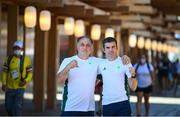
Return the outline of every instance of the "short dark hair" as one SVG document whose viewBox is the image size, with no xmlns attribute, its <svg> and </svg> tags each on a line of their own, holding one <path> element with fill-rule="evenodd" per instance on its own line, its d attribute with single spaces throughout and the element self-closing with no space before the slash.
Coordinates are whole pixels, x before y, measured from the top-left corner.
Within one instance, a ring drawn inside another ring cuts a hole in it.
<svg viewBox="0 0 180 117">
<path fill-rule="evenodd" d="M 89 39 L 92 44 L 93 44 L 93 40 L 87 36 L 82 36 L 77 38 L 77 44 L 81 39 L 85 38 Z"/>
<path fill-rule="evenodd" d="M 117 47 L 117 40 L 115 38 L 111 37 L 106 37 L 108 38 L 103 39 L 102 44 L 103 44 L 103 48 L 105 48 L 105 43 L 114 42 L 115 42 L 115 43 Z"/>
</svg>

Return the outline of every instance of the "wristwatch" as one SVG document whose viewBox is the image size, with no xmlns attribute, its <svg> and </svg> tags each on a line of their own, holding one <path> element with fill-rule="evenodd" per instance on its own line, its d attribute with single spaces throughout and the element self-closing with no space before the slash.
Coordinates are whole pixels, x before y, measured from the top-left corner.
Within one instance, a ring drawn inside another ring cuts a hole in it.
<svg viewBox="0 0 180 117">
<path fill-rule="evenodd" d="M 131 78 L 136 78 L 136 74 L 134 75 L 132 75 Z"/>
</svg>

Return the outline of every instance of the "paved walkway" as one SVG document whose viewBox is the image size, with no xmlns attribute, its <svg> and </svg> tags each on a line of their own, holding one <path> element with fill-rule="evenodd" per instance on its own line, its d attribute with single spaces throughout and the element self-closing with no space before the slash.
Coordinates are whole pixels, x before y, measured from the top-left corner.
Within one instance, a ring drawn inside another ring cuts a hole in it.
<svg viewBox="0 0 180 117">
<path fill-rule="evenodd" d="M 173 91 L 168 91 L 163 93 L 165 94 L 162 95 L 157 97 L 158 96 L 153 96 L 150 98 L 151 106 L 150 112 L 150 116 L 180 116 L 180 86 L 177 93 L 175 98 L 173 95 Z M 24 108 L 23 115 L 26 116 L 26 115 L 29 116 L 59 116 L 60 114 L 60 102 L 58 99 L 57 102 L 56 109 L 54 110 L 48 110 L 47 108 L 44 112 L 38 113 L 40 112 L 35 112 L 33 103 L 31 99 L 28 99 L 27 96 L 24 102 Z M 2 93 L 0 93 L 0 116 L 5 115 L 6 115 L 6 113 L 4 107 L 4 101 Z M 136 96 L 131 96 L 130 100 L 131 102 L 132 111 L 132 115 L 135 115 L 135 108 Z M 142 105 L 143 112 L 141 113 L 144 113 L 144 109 Z M 96 107 L 97 109 L 97 106 Z"/>
</svg>

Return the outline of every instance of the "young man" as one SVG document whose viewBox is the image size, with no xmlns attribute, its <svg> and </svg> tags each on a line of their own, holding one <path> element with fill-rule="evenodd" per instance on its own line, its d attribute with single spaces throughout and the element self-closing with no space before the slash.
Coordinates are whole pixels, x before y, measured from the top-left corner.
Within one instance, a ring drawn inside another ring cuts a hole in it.
<svg viewBox="0 0 180 117">
<path fill-rule="evenodd" d="M 2 74 L 2 90 L 5 91 L 5 107 L 7 112 L 9 116 L 20 116 L 22 113 L 23 99 L 24 91 L 26 87 L 26 84 L 31 81 L 32 75 L 32 67 L 30 59 L 28 56 L 23 56 L 23 42 L 18 40 L 14 43 L 13 48 L 14 54 L 7 57 L 4 64 L 2 68 L 3 73 Z"/>
<path fill-rule="evenodd" d="M 132 66 L 131 64 L 125 65 L 123 63 L 121 57 L 118 57 L 117 52 L 117 42 L 114 38 L 110 37 L 103 39 L 103 48 L 107 59 L 104 60 L 100 63 L 99 68 L 99 72 L 102 76 L 103 80 L 103 95 L 102 99 L 103 111 L 103 116 L 131 116 L 131 112 L 130 105 L 128 99 L 127 93 L 125 89 L 125 74 L 127 75 L 128 79 L 128 83 L 130 87 L 134 92 L 135 88 L 136 90 L 137 82 L 135 78 L 135 70 Z"/>
</svg>

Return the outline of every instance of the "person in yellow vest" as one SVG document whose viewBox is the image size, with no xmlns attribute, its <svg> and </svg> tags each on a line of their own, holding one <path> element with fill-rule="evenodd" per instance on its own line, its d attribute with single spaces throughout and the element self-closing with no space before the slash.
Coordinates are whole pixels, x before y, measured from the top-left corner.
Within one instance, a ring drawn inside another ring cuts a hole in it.
<svg viewBox="0 0 180 117">
<path fill-rule="evenodd" d="M 23 42 L 19 40 L 15 42 L 13 46 L 13 55 L 8 56 L 5 60 L 4 64 L 2 67 L 2 80 L 1 78 L 2 85 L 2 89 L 5 93 L 5 107 L 8 114 L 8 115 L 13 116 L 21 115 L 22 114 L 23 98 L 24 93 L 27 83 L 31 81 L 32 75 L 32 66 L 31 61 L 29 57 L 24 55 L 23 52 Z"/>
</svg>

